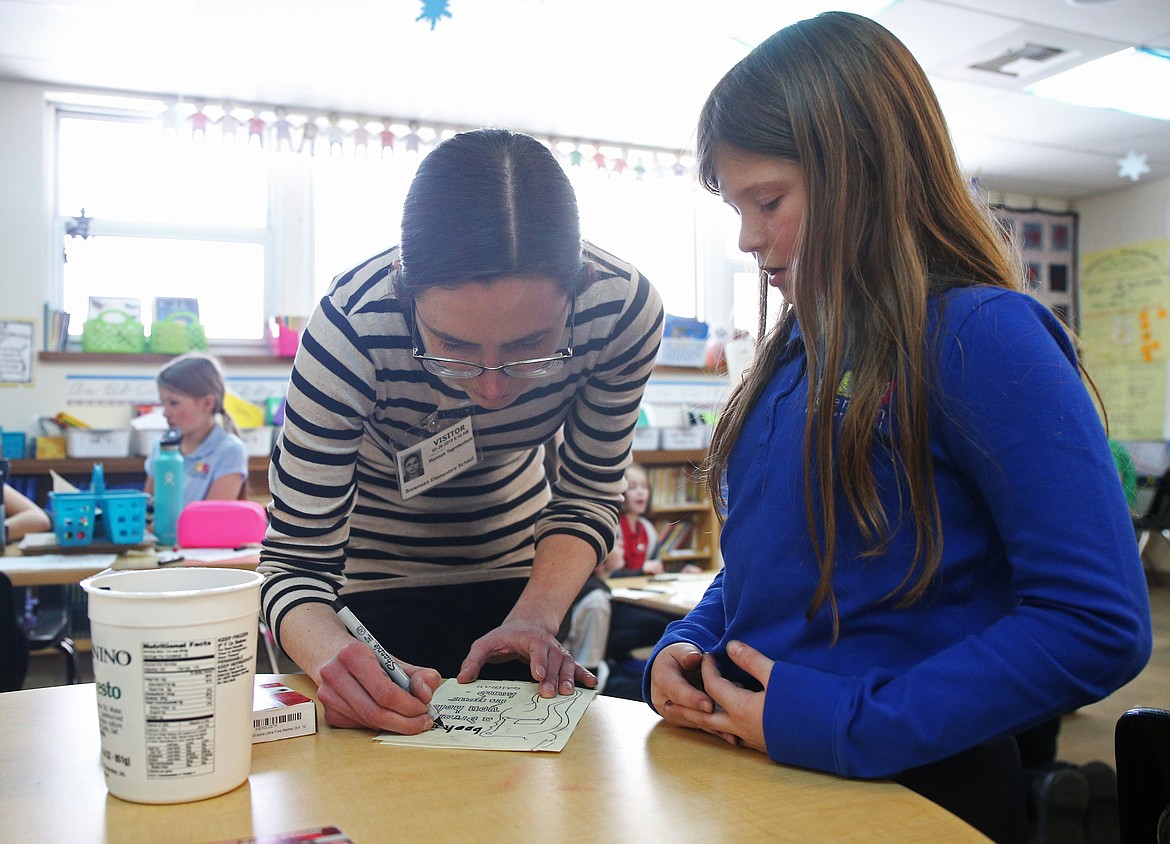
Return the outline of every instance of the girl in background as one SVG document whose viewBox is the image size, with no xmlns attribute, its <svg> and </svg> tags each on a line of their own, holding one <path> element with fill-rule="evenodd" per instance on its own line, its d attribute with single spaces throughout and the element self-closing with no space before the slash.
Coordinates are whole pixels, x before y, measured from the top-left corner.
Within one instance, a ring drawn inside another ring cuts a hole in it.
<svg viewBox="0 0 1170 844">
<path fill-rule="evenodd" d="M 783 294 L 784 306 L 720 418 L 710 450 L 707 483 L 714 500 L 727 504 L 721 543 L 725 566 L 695 610 L 669 627 L 651 658 L 643 695 L 673 725 L 702 729 L 783 763 L 859 778 L 893 778 L 945 807 L 997 841 L 1026 841 L 1024 791 L 1014 734 L 1112 693 L 1142 670 L 1152 650 L 1151 621 L 1144 576 L 1117 470 L 1067 332 L 1042 303 L 1021 293 L 1019 265 L 959 169 L 939 104 L 921 67 L 892 33 L 865 17 L 833 11 L 793 25 L 766 39 L 720 81 L 704 105 L 697 136 L 701 179 L 740 215 L 739 248 L 755 256 L 763 281 Z"/>
<path fill-rule="evenodd" d="M 215 359 L 206 355 L 193 353 L 176 358 L 165 366 L 156 377 L 166 423 L 181 434 L 180 450 L 184 458 L 183 504 L 207 499 L 230 500 L 239 498 L 247 473 L 247 453 L 236 426 L 224 409 L 225 382 L 222 370 Z M 144 463 L 147 476 L 145 491 L 152 495 L 154 491 L 154 464 L 160 451 L 157 442 Z"/>
<path fill-rule="evenodd" d="M 627 488 L 623 496 L 622 514 L 620 524 L 620 541 L 623 546 L 625 565 L 614 573 L 614 577 L 663 574 L 665 570 L 662 560 L 658 558 L 658 535 L 654 524 L 646 517 L 651 505 L 651 490 L 646 469 L 637 463 L 627 466 L 625 473 Z M 680 570 L 685 573 L 695 573 L 702 570 L 699 566 L 688 563 Z"/>
<path fill-rule="evenodd" d="M 655 557 L 657 546 L 657 533 L 653 524 L 645 515 L 649 509 L 651 493 L 646 470 L 638 464 L 631 464 L 625 471 L 627 487 L 624 493 L 620 526 L 620 539 L 624 553 L 624 565 L 614 576 L 619 576 L 660 574 L 664 571 L 663 562 Z"/>
</svg>

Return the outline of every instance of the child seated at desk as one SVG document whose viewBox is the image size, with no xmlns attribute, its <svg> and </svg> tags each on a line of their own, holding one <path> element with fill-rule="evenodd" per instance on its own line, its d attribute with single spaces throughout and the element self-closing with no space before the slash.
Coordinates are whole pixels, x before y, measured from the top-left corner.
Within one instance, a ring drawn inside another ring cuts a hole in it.
<svg viewBox="0 0 1170 844">
<path fill-rule="evenodd" d="M 208 355 L 188 354 L 174 359 L 161 370 L 156 378 L 167 424 L 181 434 L 180 450 L 184 459 L 183 505 L 200 500 L 230 500 L 240 498 L 247 472 L 247 452 L 234 423 L 224 409 L 225 381 L 219 363 Z M 154 466 L 161 448 L 156 442 L 145 462 L 146 477 L 145 492 L 154 495 Z"/>
<path fill-rule="evenodd" d="M 17 542 L 29 533 L 45 532 L 51 530 L 50 520 L 46 512 L 34 502 L 6 483 L 3 488 L 4 523 L 6 542 Z"/>
<path fill-rule="evenodd" d="M 657 557 L 658 548 L 656 527 L 646 516 L 650 509 L 651 492 L 645 467 L 632 462 L 625 471 L 627 487 L 623 497 L 622 512 L 620 518 L 618 543 L 623 545 L 624 565 L 613 573 L 614 577 L 662 574 L 665 570 L 662 560 Z M 688 564 L 681 568 L 683 572 L 697 572 L 702 570 L 694 564 Z"/>
</svg>

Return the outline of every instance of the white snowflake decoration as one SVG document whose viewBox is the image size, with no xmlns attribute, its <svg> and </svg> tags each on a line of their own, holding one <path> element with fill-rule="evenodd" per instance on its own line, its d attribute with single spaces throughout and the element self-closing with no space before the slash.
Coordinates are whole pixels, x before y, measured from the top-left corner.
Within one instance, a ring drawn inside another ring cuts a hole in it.
<svg viewBox="0 0 1170 844">
<path fill-rule="evenodd" d="M 1125 157 L 1117 160 L 1116 162 L 1119 166 L 1118 176 L 1123 178 L 1127 177 L 1136 182 L 1140 179 L 1141 175 L 1149 173 L 1150 169 L 1147 163 L 1147 154 L 1139 154 L 1131 150 Z"/>
</svg>

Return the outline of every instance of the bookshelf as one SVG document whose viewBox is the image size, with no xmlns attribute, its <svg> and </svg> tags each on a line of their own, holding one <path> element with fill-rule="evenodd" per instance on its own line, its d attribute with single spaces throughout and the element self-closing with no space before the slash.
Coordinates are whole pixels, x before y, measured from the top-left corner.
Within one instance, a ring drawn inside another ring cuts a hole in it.
<svg viewBox="0 0 1170 844">
<path fill-rule="evenodd" d="M 706 457 L 706 451 L 700 450 L 663 450 L 634 452 L 634 461 L 646 468 L 651 494 L 650 518 L 659 535 L 659 555 L 668 570 L 677 570 L 689 562 L 706 570 L 716 571 L 720 566 L 719 545 L 719 523 L 705 488 L 698 478 L 698 467 Z"/>
<path fill-rule="evenodd" d="M 44 507 L 48 501 L 48 492 L 53 488 L 50 471 L 54 471 L 72 483 L 84 486 L 88 484 L 94 463 L 102 463 L 107 485 L 127 486 L 131 485 L 141 488 L 145 478 L 143 457 L 139 456 L 124 457 L 72 458 L 46 459 L 20 459 L 10 461 L 10 476 L 34 478 L 34 493 L 31 497 Z M 267 485 L 268 457 L 249 456 L 247 473 L 245 497 L 266 504 L 270 498 Z"/>
</svg>

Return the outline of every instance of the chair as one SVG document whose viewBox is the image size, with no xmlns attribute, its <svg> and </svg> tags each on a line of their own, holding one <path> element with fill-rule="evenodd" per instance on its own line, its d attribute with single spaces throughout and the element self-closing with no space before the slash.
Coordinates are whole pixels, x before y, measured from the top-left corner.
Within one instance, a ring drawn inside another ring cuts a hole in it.
<svg viewBox="0 0 1170 844">
<path fill-rule="evenodd" d="M 1125 712 L 1118 720 L 1115 731 L 1115 749 L 1118 789 L 1121 842 L 1154 842 L 1170 844 L 1170 710 L 1140 707 Z"/>
<path fill-rule="evenodd" d="M 1132 520 L 1140 550 L 1144 552 L 1151 533 L 1163 533 L 1170 530 L 1170 471 L 1155 479 L 1151 477 L 1144 477 L 1140 486 L 1139 502 L 1143 499 L 1142 492 L 1148 497 L 1149 503 L 1144 512 L 1134 515 Z M 1151 583 L 1160 584 L 1162 580 L 1158 572 L 1147 563 L 1146 572 Z"/>
<path fill-rule="evenodd" d="M 13 586 L 6 574 L 0 571 L 0 692 L 19 690 L 22 686 L 27 672 L 28 658 L 28 642 L 23 629 L 17 620 L 17 612 Z"/>
<path fill-rule="evenodd" d="M 79 667 L 75 643 L 68 634 L 70 627 L 69 601 L 65 586 L 38 586 L 35 591 L 31 589 L 26 590 L 24 604 L 17 607 L 17 621 L 25 635 L 29 653 L 52 648 L 59 650 L 65 656 L 66 681 L 69 685 L 79 682 Z"/>
</svg>

